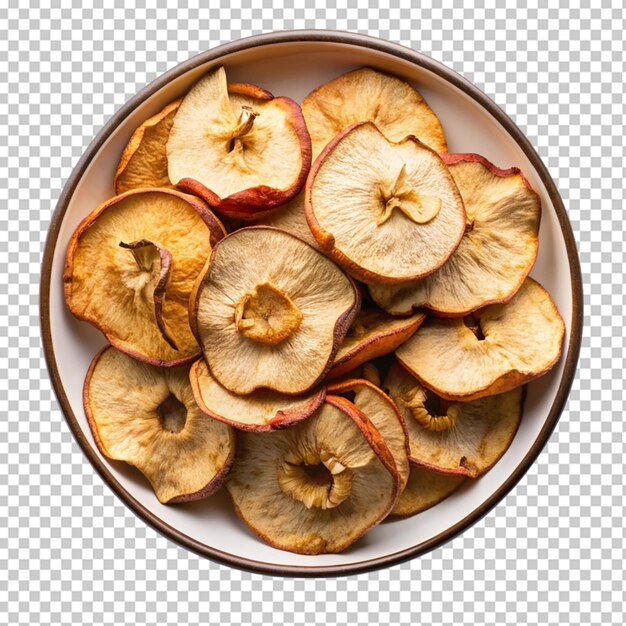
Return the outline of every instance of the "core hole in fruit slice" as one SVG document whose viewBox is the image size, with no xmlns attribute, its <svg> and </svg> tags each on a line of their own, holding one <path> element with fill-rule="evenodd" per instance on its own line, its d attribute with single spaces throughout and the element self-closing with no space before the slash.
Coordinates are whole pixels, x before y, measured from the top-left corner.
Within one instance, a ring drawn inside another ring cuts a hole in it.
<svg viewBox="0 0 626 626">
<path fill-rule="evenodd" d="M 330 399 L 314 415 L 288 429 L 269 433 L 240 433 L 240 450 L 226 485 L 238 514 L 255 533 L 272 546 L 303 554 L 335 553 L 345 549 L 384 518 L 395 504 L 399 491 L 399 480 L 392 457 L 380 434 L 366 417 L 346 409 L 339 400 Z"/>
<path fill-rule="evenodd" d="M 501 170 L 477 154 L 446 154 L 441 157 L 447 164 L 462 197 L 467 214 L 466 229 L 458 247 L 442 267 L 431 274 L 416 281 L 391 285 L 370 285 L 370 292 L 375 302 L 390 314 L 405 315 L 418 308 L 424 307 L 441 316 L 462 316 L 488 305 L 507 301 L 516 293 L 533 265 L 538 251 L 538 237 L 541 214 L 540 198 L 517 168 Z"/>
<path fill-rule="evenodd" d="M 489 470 L 507 450 L 512 441 L 521 420 L 523 399 L 522 389 L 518 388 L 508 392 L 468 402 L 449 402 L 424 389 L 417 380 L 396 361 L 386 376 L 383 387 L 396 403 L 404 419 L 408 432 L 411 461 L 427 469 L 447 473 L 476 477 Z"/>
<path fill-rule="evenodd" d="M 272 228 L 259 226 L 241 229 L 227 236 L 215 249 L 210 261 L 197 283 L 191 306 L 192 323 L 213 377 L 224 387 L 235 394 L 245 395 L 264 388 L 290 395 L 303 395 L 318 384 L 332 364 L 332 360 L 360 304 L 360 296 L 354 283 L 339 267 L 303 241 L 287 232 Z"/>
<path fill-rule="evenodd" d="M 196 500 L 212 494 L 222 483 L 234 459 L 235 434 L 230 427 L 203 414 L 195 403 L 189 383 L 189 366 L 170 368 L 159 368 L 138 361 L 108 346 L 94 358 L 87 375 L 84 388 L 84 406 L 90 428 L 99 450 L 108 458 L 125 462 L 136 467 L 146 476 L 159 500 L 164 503 Z"/>
<path fill-rule="evenodd" d="M 476 322 L 459 319 L 428 319 L 410 339 L 397 349 L 396 354 L 401 363 L 426 387 L 445 399 L 467 401 L 504 392 L 520 386 L 548 372 L 560 358 L 565 330 L 564 322 L 550 296 L 543 287 L 528 277 L 517 293 L 508 303 L 487 306 L 474 315 Z"/>
<path fill-rule="evenodd" d="M 411 136 L 396 143 L 388 141 L 373 123 L 365 122 L 347 128 L 329 143 L 314 164 L 307 180 L 305 195 L 305 213 L 310 228 L 320 247 L 355 277 L 367 283 L 396 283 L 420 278 L 433 272 L 443 264 L 457 247 L 465 231 L 466 216 L 462 200 L 451 174 L 439 155 Z"/>
</svg>

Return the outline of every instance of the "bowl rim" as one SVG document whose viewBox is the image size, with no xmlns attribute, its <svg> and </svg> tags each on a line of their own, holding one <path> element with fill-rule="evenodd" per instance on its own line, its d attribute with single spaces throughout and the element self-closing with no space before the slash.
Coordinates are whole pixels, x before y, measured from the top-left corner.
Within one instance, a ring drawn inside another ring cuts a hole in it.
<svg viewBox="0 0 626 626">
<path fill-rule="evenodd" d="M 90 144 L 74 168 L 59 197 L 51 219 L 44 250 L 40 282 L 40 324 L 44 354 L 53 388 L 71 432 L 85 455 L 113 493 L 141 519 L 163 535 L 196 554 L 240 569 L 264 574 L 309 577 L 338 576 L 368 572 L 400 563 L 424 554 L 444 544 L 477 522 L 502 500 L 527 472 L 546 444 L 559 419 L 566 402 L 575 376 L 582 337 L 583 315 L 583 295 L 581 271 L 574 234 L 565 207 L 555 184 L 542 160 L 524 134 L 502 109 L 476 86 L 450 68 L 411 48 L 367 35 L 342 31 L 305 29 L 264 33 L 226 43 L 193 56 L 155 79 L 122 106 L 107 122 Z M 434 73 L 461 90 L 488 111 L 505 129 L 524 152 L 545 186 L 556 212 L 565 243 L 571 277 L 572 303 L 572 317 L 568 351 L 561 380 L 554 401 L 543 426 L 526 455 L 501 486 L 467 516 L 432 538 L 403 550 L 375 558 L 348 564 L 321 566 L 279 565 L 242 557 L 205 545 L 165 522 L 135 499 L 117 480 L 96 453 L 84 434 L 70 405 L 60 377 L 51 336 L 50 297 L 53 258 L 62 222 L 76 187 L 96 153 L 117 127 L 133 110 L 170 81 L 201 65 L 239 51 L 276 43 L 327 42 L 368 48 L 395 56 Z"/>
</svg>

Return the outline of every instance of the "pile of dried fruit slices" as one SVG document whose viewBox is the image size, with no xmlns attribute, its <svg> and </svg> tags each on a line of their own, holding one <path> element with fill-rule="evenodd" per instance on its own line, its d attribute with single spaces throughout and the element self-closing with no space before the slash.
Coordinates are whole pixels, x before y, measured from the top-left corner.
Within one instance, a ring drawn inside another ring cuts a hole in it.
<svg viewBox="0 0 626 626">
<path fill-rule="evenodd" d="M 103 455 L 135 465 L 147 477 L 161 503 L 183 502 L 208 496 L 224 484 L 240 517 L 260 537 L 275 547 L 305 554 L 340 552 L 388 516 L 410 516 L 441 502 L 463 482 L 488 472 L 509 447 L 522 417 L 524 384 L 546 373 L 560 359 L 565 325 L 547 291 L 527 275 L 537 257 L 541 200 L 517 168 L 501 170 L 477 154 L 449 154 L 441 123 L 419 93 L 409 83 L 371 68 L 353 70 L 315 89 L 300 104 L 251 84 L 228 84 L 224 67 L 206 73 L 186 95 L 140 125 L 122 154 L 114 182 L 116 196 L 96 208 L 77 228 L 68 247 L 64 278 L 66 303 L 75 316 L 100 328 L 110 343 L 93 359 L 84 384 L 85 411 L 96 443 Z"/>
</svg>

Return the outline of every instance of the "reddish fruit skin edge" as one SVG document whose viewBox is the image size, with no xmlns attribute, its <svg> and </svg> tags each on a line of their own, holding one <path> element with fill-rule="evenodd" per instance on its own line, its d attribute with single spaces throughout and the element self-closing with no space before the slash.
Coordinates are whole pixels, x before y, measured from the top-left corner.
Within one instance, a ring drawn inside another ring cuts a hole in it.
<svg viewBox="0 0 626 626">
<path fill-rule="evenodd" d="M 394 488 L 395 494 L 392 505 L 379 521 L 382 521 L 394 506 L 400 494 L 400 477 L 392 454 L 379 431 L 374 425 L 368 416 L 351 402 L 345 398 L 328 394 L 326 397 L 325 402 L 341 410 L 350 417 L 362 433 L 377 456 L 394 478 Z"/>
<path fill-rule="evenodd" d="M 125 343 L 100 326 L 97 322 L 74 311 L 71 304 L 72 288 L 73 258 L 81 236 L 90 228 L 105 210 L 129 196 L 146 193 L 164 193 L 182 199 L 195 209 L 209 229 L 210 241 L 212 248 L 226 235 L 226 230 L 220 221 L 211 211 L 201 199 L 172 189 L 158 188 L 136 188 L 107 200 L 100 205 L 84 218 L 74 232 L 68 245 L 63 275 L 64 299 L 70 311 L 77 319 L 87 322 L 101 331 L 112 345 L 122 352 L 142 362 L 159 367 L 175 367 L 193 362 L 200 353 L 199 349 L 192 354 L 172 360 L 166 360 L 150 357 L 126 347 Z"/>
<path fill-rule="evenodd" d="M 322 387 L 309 401 L 298 410 L 294 410 L 278 411 L 273 419 L 263 424 L 250 424 L 238 422 L 225 417 L 213 411 L 205 404 L 200 386 L 197 370 L 200 361 L 196 361 L 191 367 L 189 376 L 191 386 L 196 403 L 202 412 L 212 418 L 225 423 L 238 430 L 253 432 L 270 432 L 284 429 L 310 416 L 320 407 L 326 396 L 326 388 Z"/>
<path fill-rule="evenodd" d="M 412 375 L 420 384 L 445 400 L 456 402 L 458 401 L 467 402 L 479 399 L 485 397 L 505 393 L 541 377 L 551 370 L 561 357 L 562 348 L 558 355 L 547 367 L 536 373 L 521 372 L 518 370 L 512 370 L 495 379 L 492 383 L 472 393 L 454 395 L 437 388 L 427 382 L 422 378 L 403 361 L 398 356 L 397 359 L 404 369 Z"/>
<path fill-rule="evenodd" d="M 500 177 L 505 177 L 513 175 L 519 175 L 523 182 L 529 190 L 538 195 L 523 174 L 519 168 L 514 166 L 506 169 L 500 168 L 495 165 L 486 158 L 476 153 L 440 153 L 439 155 L 446 165 L 453 165 L 462 162 L 476 162 L 481 164 L 487 168 L 493 174 Z"/>
<path fill-rule="evenodd" d="M 352 287 L 355 299 L 352 307 L 348 309 L 338 318 L 334 328 L 334 343 L 327 364 L 318 377 L 309 387 L 296 393 L 279 392 L 287 395 L 300 395 L 309 391 L 319 384 L 324 378 L 331 367 L 336 353 L 351 324 L 361 307 L 361 296 L 360 291 L 352 277 L 344 272 Z M 196 279 L 190 296 L 189 313 L 190 328 L 206 360 L 197 324 L 197 315 L 199 295 L 202 286 L 210 271 L 218 246 L 216 246 Z M 303 239 L 292 232 L 270 226 L 258 225 L 260 226 L 247 226 L 227 235 L 222 241 L 227 239 L 244 230 L 268 230 L 281 232 L 302 242 L 319 254 L 321 253 Z M 236 392 L 229 389 L 232 393 Z"/>
<path fill-rule="evenodd" d="M 410 454 L 409 435 L 405 420 L 394 400 L 381 389 L 366 379 L 352 378 L 334 382 L 330 382 L 327 386 L 327 394 L 333 395 L 340 395 L 347 392 L 354 391 L 357 386 L 364 386 L 370 389 L 379 395 L 384 400 L 389 403 L 400 423 L 405 436 L 405 447 L 410 460 Z"/>
<path fill-rule="evenodd" d="M 372 528 L 376 526 L 386 518 L 394 507 L 400 495 L 400 479 L 392 455 L 379 432 L 367 417 L 353 405 L 348 407 L 344 398 L 329 396 L 324 400 L 340 410 L 351 419 L 359 429 L 380 461 L 393 478 L 393 491 L 390 506 L 383 513 L 361 532 L 346 542 L 336 545 L 331 551 L 325 546 L 320 550 L 308 550 L 282 544 L 274 540 L 249 523 L 242 513 L 226 484 L 235 512 L 248 528 L 269 545 L 278 549 L 289 551 L 298 554 L 310 555 L 340 553 L 358 540 Z"/>
<path fill-rule="evenodd" d="M 218 473 L 212 478 L 210 482 L 201 489 L 193 493 L 176 496 L 162 504 L 170 504 L 186 502 L 198 500 L 213 494 L 222 484 L 230 469 L 234 461 L 236 454 L 236 438 L 233 431 L 229 431 L 230 445 L 230 453 L 224 464 Z M 112 346 L 105 346 L 94 357 L 88 369 L 83 386 L 83 404 L 89 427 L 97 447 L 102 454 L 107 458 L 116 461 L 120 460 L 110 456 L 103 443 L 100 437 L 96 421 L 90 406 L 89 391 L 90 382 L 98 362 L 104 353 L 110 349 L 116 349 Z M 136 469 L 151 483 L 150 479 L 137 468 Z M 127 461 L 121 461 L 133 467 L 136 467 Z"/>
<path fill-rule="evenodd" d="M 391 315 L 398 316 L 411 315 L 417 308 L 426 308 L 433 316 L 441 318 L 450 318 L 463 317 L 479 309 L 492 305 L 505 303 L 512 299 L 528 276 L 536 260 L 538 253 L 538 237 L 537 235 L 534 256 L 525 273 L 507 296 L 484 301 L 477 307 L 461 311 L 446 312 L 438 309 L 427 303 L 421 303 L 407 310 L 390 312 L 382 307 L 378 301 L 374 298 L 370 290 L 370 295 L 376 304 Z M 439 155 L 448 166 L 466 162 L 476 162 L 482 164 L 495 176 L 504 177 L 518 175 L 523 183 L 536 198 L 539 210 L 538 221 L 538 228 L 541 222 L 542 212 L 541 198 L 526 179 L 519 168 L 513 167 L 506 169 L 499 168 L 484 157 L 475 153 L 440 153 Z"/>
<path fill-rule="evenodd" d="M 187 190 L 203 199 L 214 209 L 221 214 L 231 218 L 247 220 L 260 217 L 285 204 L 295 197 L 303 187 L 310 169 L 312 152 L 310 135 L 308 131 L 299 105 L 290 98 L 282 96 L 273 99 L 272 103 L 286 110 L 293 127 L 299 139 L 302 158 L 302 165 L 299 173 L 293 185 L 286 190 L 282 190 L 263 185 L 243 190 L 222 198 L 196 180 L 189 178 L 183 178 L 177 183 L 177 187 Z M 237 92 L 247 95 L 253 95 L 243 91 Z"/>
<path fill-rule="evenodd" d="M 265 89 L 250 83 L 228 83 L 228 93 L 236 94 L 256 98 L 260 100 L 270 100 L 274 99 L 273 94 Z"/>
<path fill-rule="evenodd" d="M 423 313 L 416 319 L 404 326 L 374 335 L 357 345 L 340 359 L 336 360 L 327 375 L 330 378 L 336 378 L 346 374 L 365 362 L 393 352 L 416 332 L 427 316 Z"/>
<path fill-rule="evenodd" d="M 120 157 L 113 181 L 113 185 L 116 195 L 120 195 L 118 187 L 118 180 L 128 165 L 132 157 L 143 139 L 146 130 L 156 125 L 174 110 L 178 108 L 183 98 L 179 98 L 169 104 L 160 111 L 146 120 L 139 126 L 135 130 L 131 136 Z"/>
<path fill-rule="evenodd" d="M 565 324 L 554 302 L 550 297 L 549 302 L 557 317 L 561 322 L 561 340 L 559 350 L 555 358 L 540 371 L 536 372 L 524 372 L 514 369 L 500 376 L 482 388 L 468 394 L 449 394 L 427 382 L 396 354 L 396 361 L 423 386 L 429 389 L 442 398 L 449 401 L 461 401 L 466 402 L 489 396 L 507 392 L 526 384 L 544 375 L 553 368 L 562 356 L 562 350 L 565 334 Z M 526 279 L 535 283 L 546 293 L 548 292 L 536 281 L 530 277 Z"/>
<path fill-rule="evenodd" d="M 522 392 L 522 396 L 520 408 L 520 413 L 517 425 L 511 436 L 510 440 L 490 466 L 480 471 L 472 471 L 471 467 L 460 466 L 457 468 L 447 468 L 429 463 L 411 455 L 409 446 L 409 460 L 412 464 L 426 469 L 435 472 L 443 474 L 462 475 L 471 478 L 476 478 L 482 475 L 491 469 L 503 455 L 510 445 L 519 427 L 523 414 L 524 403 L 526 395 L 526 387 Z M 414 372 L 405 366 L 405 364 L 396 356 L 395 361 L 410 375 L 414 377 L 416 381 L 424 386 L 423 381 L 416 376 Z M 435 394 L 439 395 L 438 391 L 431 389 Z M 495 394 L 485 394 L 488 395 L 497 395 Z M 442 396 L 443 399 L 449 399 Z M 463 401 L 469 401 L 464 398 Z"/>
<path fill-rule="evenodd" d="M 342 252 L 335 247 L 335 239 L 333 235 L 321 227 L 315 215 L 311 202 L 311 190 L 320 167 L 328 155 L 345 136 L 361 126 L 370 125 L 380 132 L 372 122 L 366 121 L 356 123 L 347 127 L 332 139 L 321 152 L 311 167 L 305 186 L 305 197 L 304 201 L 305 215 L 311 231 L 321 248 L 328 254 L 342 267 L 354 277 L 365 283 L 377 283 L 390 284 L 407 282 L 425 277 L 441 267 L 454 252 L 462 239 L 465 231 L 464 227 L 460 230 L 454 246 L 449 255 L 427 272 L 417 275 L 398 278 L 383 276 L 359 266 Z M 436 152 L 423 143 L 416 136 L 410 135 L 401 141 L 412 141 L 427 150 L 441 159 L 441 154 Z M 449 174 L 453 185 L 466 218 L 464 203 L 453 179 Z"/>
<path fill-rule="evenodd" d="M 419 97 L 421 101 L 428 109 L 438 121 L 445 149 L 447 152 L 447 140 L 445 136 L 441 122 L 438 117 L 428 104 L 419 91 L 410 83 L 400 78 L 394 74 L 374 67 L 369 65 L 365 65 L 340 75 L 315 88 L 301 101 L 304 106 L 305 101 L 314 96 L 317 92 L 326 87 L 330 84 L 340 80 L 346 76 L 350 75 L 365 69 L 368 69 L 378 73 L 400 81 L 409 86 Z M 445 152 L 439 153 L 444 154 Z"/>
<path fill-rule="evenodd" d="M 510 439 L 490 465 L 480 470 L 474 470 L 469 466 L 460 465 L 458 469 L 438 466 L 409 455 L 410 462 L 415 465 L 437 473 L 452 475 L 459 475 L 471 478 L 477 478 L 488 472 L 500 459 L 509 448 L 519 428 L 523 416 L 524 406 L 526 395 L 526 386 L 522 391 L 522 395 L 520 407 L 520 412 L 515 429 L 511 433 Z"/>
</svg>

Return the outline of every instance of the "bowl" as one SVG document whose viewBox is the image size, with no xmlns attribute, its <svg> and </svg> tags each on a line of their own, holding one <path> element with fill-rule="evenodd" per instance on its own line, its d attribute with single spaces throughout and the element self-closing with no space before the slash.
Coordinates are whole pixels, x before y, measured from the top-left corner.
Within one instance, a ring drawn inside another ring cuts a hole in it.
<svg viewBox="0 0 626 626">
<path fill-rule="evenodd" d="M 516 484 L 539 455 L 554 428 L 565 403 L 573 379 L 580 346 L 582 323 L 582 293 L 580 268 L 570 223 L 554 182 L 529 141 L 501 109 L 471 83 L 438 62 L 403 46 L 357 34 L 326 31 L 294 31 L 260 35 L 229 43 L 200 54 L 159 77 L 123 106 L 97 135 L 68 179 L 53 215 L 43 258 L 40 307 L 44 351 L 53 386 L 70 428 L 89 461 L 115 494 L 136 514 L 164 535 L 198 554 L 240 568 L 274 574 L 305 575 L 339 575 L 376 569 L 424 554 L 465 530 L 493 508 Z M 62 277 L 66 247 L 77 224 L 101 202 L 114 195 L 112 181 L 121 152 L 136 127 L 185 92 L 209 67 L 225 65 L 230 82 L 252 82 L 278 95 L 287 95 L 299 101 L 313 88 L 346 71 L 367 65 L 398 75 L 416 86 L 442 121 L 451 152 L 478 152 L 500 167 L 518 166 L 542 199 L 539 255 L 531 273 L 550 292 L 566 323 L 566 335 L 562 359 L 548 375 L 528 385 L 524 416 L 512 445 L 491 471 L 476 481 L 468 481 L 444 502 L 411 518 L 385 521 L 341 554 L 309 556 L 280 551 L 263 543 L 237 518 L 223 489 L 207 500 L 181 505 L 160 505 L 144 477 L 132 467 L 105 459 L 96 447 L 83 410 L 82 385 L 90 361 L 106 340 L 96 329 L 73 318 L 64 303 Z"/>
</svg>

